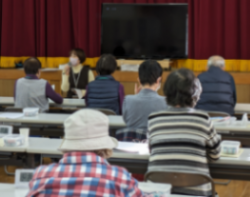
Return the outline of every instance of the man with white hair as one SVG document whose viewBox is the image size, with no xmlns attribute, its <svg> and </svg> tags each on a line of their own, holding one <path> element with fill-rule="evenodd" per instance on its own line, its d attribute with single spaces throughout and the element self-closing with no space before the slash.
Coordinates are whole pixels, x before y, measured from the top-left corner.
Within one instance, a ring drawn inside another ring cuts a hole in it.
<svg viewBox="0 0 250 197">
<path fill-rule="evenodd" d="M 195 108 L 210 111 L 217 111 L 229 113 L 230 115 L 234 115 L 234 109 L 236 102 L 236 92 L 235 83 L 233 77 L 228 73 L 224 71 L 225 65 L 225 61 L 223 57 L 219 56 L 213 56 L 208 59 L 208 71 L 201 74 L 198 77 L 201 83 L 203 90 L 199 101 Z"/>
</svg>

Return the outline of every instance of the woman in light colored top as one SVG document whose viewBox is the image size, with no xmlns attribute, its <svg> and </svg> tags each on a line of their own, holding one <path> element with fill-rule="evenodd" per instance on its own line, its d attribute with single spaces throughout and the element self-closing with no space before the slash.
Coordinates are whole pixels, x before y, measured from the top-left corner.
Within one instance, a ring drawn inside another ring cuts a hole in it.
<svg viewBox="0 0 250 197">
<path fill-rule="evenodd" d="M 149 144 L 151 152 L 149 162 L 148 171 L 158 171 L 177 172 L 203 174 L 210 176 L 208 160 L 215 160 L 219 159 L 220 154 L 220 143 L 221 137 L 217 134 L 209 115 L 205 112 L 193 109 L 199 99 L 201 92 L 201 86 L 199 81 L 191 71 L 185 68 L 172 72 L 168 77 L 164 87 L 164 93 L 167 99 L 168 104 L 170 107 L 166 110 L 154 113 L 149 116 Z M 179 194 L 186 194 L 196 196 L 211 196 L 211 184 L 204 184 L 193 187 L 178 188 L 174 187 L 172 191 Z"/>
<path fill-rule="evenodd" d="M 67 93 L 67 98 L 71 98 L 77 96 L 76 89 L 81 90 L 82 95 L 84 98 L 86 91 L 86 87 L 88 83 L 94 80 L 94 74 L 88 66 L 84 66 L 82 65 L 85 61 L 86 57 L 85 52 L 81 49 L 75 48 L 70 51 L 69 63 L 65 67 L 62 73 L 62 79 L 61 90 L 66 93 Z"/>
</svg>

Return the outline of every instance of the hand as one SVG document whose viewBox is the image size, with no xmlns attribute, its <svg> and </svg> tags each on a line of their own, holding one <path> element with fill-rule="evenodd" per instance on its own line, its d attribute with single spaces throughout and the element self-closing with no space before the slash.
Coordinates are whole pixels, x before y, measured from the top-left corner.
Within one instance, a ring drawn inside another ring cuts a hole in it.
<svg viewBox="0 0 250 197">
<path fill-rule="evenodd" d="M 64 74 L 69 76 L 70 70 L 70 69 L 69 65 L 65 65 L 63 73 L 64 73 Z"/>
<path fill-rule="evenodd" d="M 141 91 L 142 87 L 141 85 L 135 84 L 135 86 L 134 90 L 135 94 L 137 94 Z"/>
</svg>

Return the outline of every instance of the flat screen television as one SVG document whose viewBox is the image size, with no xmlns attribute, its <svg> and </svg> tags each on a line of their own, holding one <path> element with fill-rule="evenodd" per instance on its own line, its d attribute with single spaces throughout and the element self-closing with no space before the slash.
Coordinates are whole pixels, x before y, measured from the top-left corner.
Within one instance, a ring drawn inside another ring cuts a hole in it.
<svg viewBox="0 0 250 197">
<path fill-rule="evenodd" d="M 102 6 L 102 21 L 101 44 L 101 54 L 110 53 L 118 58 L 129 59 L 146 59 L 187 58 L 188 54 L 188 4 L 124 4 L 104 3 Z"/>
</svg>

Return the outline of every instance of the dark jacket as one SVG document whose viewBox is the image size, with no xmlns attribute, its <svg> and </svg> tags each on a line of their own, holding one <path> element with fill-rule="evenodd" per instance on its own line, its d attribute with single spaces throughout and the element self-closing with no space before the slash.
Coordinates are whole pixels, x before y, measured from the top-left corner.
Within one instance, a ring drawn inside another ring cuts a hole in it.
<svg viewBox="0 0 250 197">
<path fill-rule="evenodd" d="M 120 83 L 115 80 L 112 76 L 97 76 L 95 80 L 88 84 L 87 91 L 86 99 L 87 107 L 94 108 L 101 108 L 110 109 L 117 113 L 115 114 L 120 114 L 120 108 L 119 91 Z"/>
<path fill-rule="evenodd" d="M 228 113 L 232 115 L 234 114 L 234 109 L 236 102 L 236 92 L 235 83 L 233 77 L 228 73 L 222 70 L 221 68 L 213 66 L 210 66 L 209 70 L 199 75 L 198 77 L 201 83 L 203 90 L 199 101 L 196 106 L 197 109 L 200 109 L 208 111 L 217 111 L 224 112 Z"/>
</svg>

